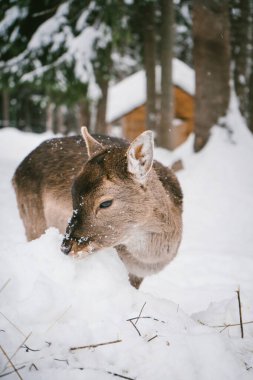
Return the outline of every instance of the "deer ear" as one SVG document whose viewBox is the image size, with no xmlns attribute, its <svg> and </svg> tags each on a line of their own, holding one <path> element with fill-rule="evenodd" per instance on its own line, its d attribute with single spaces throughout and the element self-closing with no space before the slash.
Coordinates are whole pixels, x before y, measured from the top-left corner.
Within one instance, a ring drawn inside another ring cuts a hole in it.
<svg viewBox="0 0 253 380">
<path fill-rule="evenodd" d="M 101 144 L 90 135 L 86 126 L 81 128 L 81 133 L 86 145 L 88 156 L 89 158 L 93 155 L 97 153 L 101 150 L 103 149 L 103 145 Z"/>
<path fill-rule="evenodd" d="M 150 131 L 145 131 L 134 140 L 130 145 L 127 151 L 128 171 L 134 175 L 138 181 L 143 182 L 148 174 L 152 167 L 153 161 L 153 149 L 154 151 L 153 133 Z"/>
</svg>

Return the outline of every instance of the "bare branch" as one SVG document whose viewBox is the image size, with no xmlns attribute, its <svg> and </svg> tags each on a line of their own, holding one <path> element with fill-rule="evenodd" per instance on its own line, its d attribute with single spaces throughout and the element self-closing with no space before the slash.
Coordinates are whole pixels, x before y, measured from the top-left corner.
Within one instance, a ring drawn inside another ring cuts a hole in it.
<svg viewBox="0 0 253 380">
<path fill-rule="evenodd" d="M 238 301 L 239 312 L 240 320 L 241 336 L 242 340 L 244 337 L 243 323 L 242 320 L 242 312 L 241 301 L 240 292 L 240 288 L 238 288 L 237 292 L 236 290 Z"/>
</svg>

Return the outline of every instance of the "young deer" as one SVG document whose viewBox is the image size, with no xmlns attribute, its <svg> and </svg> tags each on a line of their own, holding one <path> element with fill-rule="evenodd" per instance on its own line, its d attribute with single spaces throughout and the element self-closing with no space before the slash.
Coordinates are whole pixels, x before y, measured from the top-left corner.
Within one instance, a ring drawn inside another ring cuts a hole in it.
<svg viewBox="0 0 253 380">
<path fill-rule="evenodd" d="M 26 157 L 16 170 L 13 180 L 20 214 L 24 224 L 28 241 L 37 238 L 50 226 L 58 228 L 61 233 L 65 233 L 61 248 L 63 253 L 83 257 L 105 247 L 114 247 L 127 268 L 131 284 L 137 288 L 145 276 L 158 272 L 166 266 L 176 255 L 181 240 L 182 228 L 182 194 L 180 186 L 173 172 L 153 159 L 153 132 L 147 131 L 138 136 L 130 145 L 125 140 L 102 136 L 92 137 L 84 126 L 82 132 L 83 139 L 76 136 L 52 139 L 44 142 Z"/>
</svg>

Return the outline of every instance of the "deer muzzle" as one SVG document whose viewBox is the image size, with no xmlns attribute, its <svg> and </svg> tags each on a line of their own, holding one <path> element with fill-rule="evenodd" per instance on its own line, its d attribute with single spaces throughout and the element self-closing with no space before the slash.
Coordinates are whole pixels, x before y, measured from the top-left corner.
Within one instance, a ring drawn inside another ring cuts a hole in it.
<svg viewBox="0 0 253 380">
<path fill-rule="evenodd" d="M 73 240 L 69 238 L 64 238 L 61 245 L 61 250 L 64 254 L 68 255 L 71 251 L 73 244 Z"/>
</svg>

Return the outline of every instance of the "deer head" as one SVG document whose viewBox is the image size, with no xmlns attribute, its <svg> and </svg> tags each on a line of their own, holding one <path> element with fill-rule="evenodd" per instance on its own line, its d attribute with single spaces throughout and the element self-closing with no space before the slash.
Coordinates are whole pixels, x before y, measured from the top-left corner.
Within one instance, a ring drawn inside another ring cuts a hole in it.
<svg viewBox="0 0 253 380">
<path fill-rule="evenodd" d="M 89 158 L 73 182 L 72 191 L 73 213 L 67 227 L 65 236 L 61 248 L 63 253 L 74 255 L 82 254 L 86 255 L 102 248 L 115 246 L 124 243 L 131 236 L 133 229 L 143 224 L 150 213 L 150 200 L 146 193 L 146 188 L 152 171 L 153 157 L 153 136 L 151 131 L 142 132 L 129 146 L 104 146 L 88 133 L 87 128 L 83 127 L 82 132 Z"/>
</svg>

